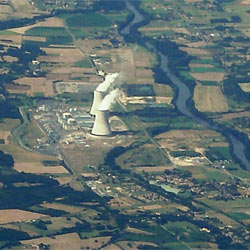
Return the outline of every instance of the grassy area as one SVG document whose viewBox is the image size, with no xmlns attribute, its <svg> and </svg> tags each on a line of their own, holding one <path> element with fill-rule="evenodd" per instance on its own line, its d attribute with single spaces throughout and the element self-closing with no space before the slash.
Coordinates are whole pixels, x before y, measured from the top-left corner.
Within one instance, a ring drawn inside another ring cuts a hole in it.
<svg viewBox="0 0 250 250">
<path fill-rule="evenodd" d="M 167 157 L 161 153 L 159 149 L 158 149 L 152 145 L 151 147 L 143 147 L 133 149 L 120 156 L 117 160 L 118 164 L 121 164 L 122 167 L 144 166 L 146 165 L 153 166 L 157 165 L 161 166 L 162 165 L 168 164 L 170 163 L 169 159 L 165 158 Z"/>
<path fill-rule="evenodd" d="M 66 24 L 70 27 L 108 27 L 112 24 L 110 20 L 105 16 L 101 14 L 95 13 L 86 13 L 82 14 L 78 14 L 72 15 L 66 17 Z"/>
<path fill-rule="evenodd" d="M 212 147 L 210 148 L 211 152 L 218 153 L 225 159 L 231 159 L 231 156 L 229 147 Z"/>
<path fill-rule="evenodd" d="M 0 35 L 4 36 L 5 35 L 20 35 L 17 33 L 12 31 L 6 30 L 1 30 L 0 33 Z"/>
<path fill-rule="evenodd" d="M 239 221 L 243 220 L 247 220 L 250 219 L 250 215 L 242 212 L 231 212 L 227 214 L 229 215 L 228 216 L 234 219 L 235 220 Z"/>
<path fill-rule="evenodd" d="M 188 242 L 206 241 L 210 238 L 208 234 L 204 232 L 201 232 L 198 227 L 188 222 L 169 222 L 163 226 L 169 231 L 180 237 L 183 241 Z"/>
<path fill-rule="evenodd" d="M 188 80 L 195 80 L 195 79 L 192 75 L 191 76 L 189 72 L 185 71 L 180 71 L 180 75 L 184 77 Z"/>
<path fill-rule="evenodd" d="M 196 68 L 191 68 L 191 72 L 197 73 L 212 72 L 225 72 L 225 70 L 221 68 L 205 67 L 196 67 L 198 68 L 194 67 Z"/>
<path fill-rule="evenodd" d="M 82 60 L 75 63 L 74 66 L 77 67 L 88 68 L 92 68 L 93 66 L 89 58 L 86 58 Z"/>
<path fill-rule="evenodd" d="M 70 35 L 65 28 L 61 27 L 35 27 L 30 29 L 25 32 L 25 35 L 30 36 L 46 37 L 46 39 L 47 43 L 52 44 L 58 44 L 62 45 L 66 44 L 70 44 L 72 43 L 72 39 Z"/>
<path fill-rule="evenodd" d="M 19 119 L 12 119 L 6 118 L 5 120 L 4 118 L 2 122 L 0 122 L 0 130 L 2 130 L 11 131 L 11 130 L 19 125 L 21 124 L 19 123 L 21 123 Z"/>
<path fill-rule="evenodd" d="M 220 83 L 219 82 L 211 81 L 201 81 L 202 86 L 203 85 L 212 86 L 220 86 Z"/>
<path fill-rule="evenodd" d="M 191 119 L 185 116 L 179 116 L 171 118 L 170 123 L 170 128 L 173 129 L 200 129 L 204 127 L 200 124 L 198 124 Z"/>
</svg>

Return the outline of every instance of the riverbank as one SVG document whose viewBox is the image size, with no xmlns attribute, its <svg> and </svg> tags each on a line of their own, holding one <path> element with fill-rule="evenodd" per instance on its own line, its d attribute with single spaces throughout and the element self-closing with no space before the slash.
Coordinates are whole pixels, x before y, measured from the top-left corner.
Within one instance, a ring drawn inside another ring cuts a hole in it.
<svg viewBox="0 0 250 250">
<path fill-rule="evenodd" d="M 150 22 L 151 17 L 142 10 L 140 9 L 138 5 L 133 6 L 129 1 L 126 1 L 127 7 L 134 15 L 133 24 L 120 31 L 120 32 L 124 37 L 127 42 L 135 42 L 140 44 L 155 52 L 160 59 L 159 67 L 171 81 L 175 87 L 175 93 L 174 104 L 176 108 L 180 113 L 185 115 L 189 117 L 195 121 L 201 123 L 210 129 L 215 130 L 219 132 L 228 139 L 230 145 L 230 149 L 232 154 L 237 162 L 244 168 L 250 170 L 250 163 L 247 158 L 247 153 L 249 150 L 249 143 L 247 143 L 245 139 L 243 143 L 240 138 L 235 137 L 236 133 L 223 126 L 219 126 L 212 121 L 196 110 L 192 101 L 193 99 L 193 91 L 194 87 L 188 88 L 186 84 L 180 79 L 169 69 L 168 62 L 167 51 L 165 47 L 157 46 L 156 48 L 155 44 L 152 44 L 152 39 L 142 36 L 140 32 L 138 32 L 138 28 Z M 179 49 L 178 46 L 174 48 L 172 45 L 172 49 Z M 188 56 L 187 58 L 186 64 L 188 61 Z"/>
</svg>

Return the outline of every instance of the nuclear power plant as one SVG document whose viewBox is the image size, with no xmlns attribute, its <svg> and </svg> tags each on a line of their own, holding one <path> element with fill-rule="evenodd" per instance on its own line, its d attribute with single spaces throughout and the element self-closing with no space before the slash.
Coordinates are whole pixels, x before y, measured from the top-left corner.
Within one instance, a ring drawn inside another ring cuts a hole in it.
<svg viewBox="0 0 250 250">
<path fill-rule="evenodd" d="M 96 115 L 96 114 L 98 110 L 98 108 L 101 104 L 103 100 L 104 94 L 105 93 L 95 90 L 94 93 L 94 97 L 92 106 L 90 112 L 91 115 Z"/>
<path fill-rule="evenodd" d="M 109 110 L 96 110 L 94 126 L 93 125 L 92 134 L 95 135 L 102 136 L 106 136 L 111 135 L 111 131 L 109 123 Z"/>
<path fill-rule="evenodd" d="M 119 74 L 117 73 L 111 73 L 113 74 L 108 74 L 105 76 L 105 80 L 101 83 L 100 83 L 94 92 L 94 97 L 92 105 L 90 112 L 90 114 L 95 116 L 95 120 L 93 128 L 91 133 L 94 135 L 102 136 L 106 136 L 111 135 L 111 131 L 109 123 L 109 110 L 111 105 L 115 100 L 119 93 L 118 89 L 114 89 L 107 94 L 107 92 L 109 88 L 115 81 Z"/>
</svg>

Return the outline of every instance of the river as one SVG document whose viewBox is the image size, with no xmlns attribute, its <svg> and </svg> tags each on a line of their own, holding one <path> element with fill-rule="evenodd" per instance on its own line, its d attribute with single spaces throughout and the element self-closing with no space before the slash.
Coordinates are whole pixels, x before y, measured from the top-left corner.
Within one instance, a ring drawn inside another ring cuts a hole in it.
<svg viewBox="0 0 250 250">
<path fill-rule="evenodd" d="M 160 66 L 161 68 L 171 80 L 178 90 L 175 105 L 178 110 L 183 114 L 193 120 L 202 124 L 209 129 L 215 130 L 222 133 L 228 137 L 234 156 L 240 161 L 242 165 L 244 165 L 246 169 L 250 170 L 250 163 L 245 154 L 245 145 L 231 133 L 225 131 L 221 128 L 215 125 L 210 123 L 201 117 L 196 114 L 194 114 L 187 104 L 188 100 L 192 98 L 192 94 L 187 86 L 177 77 L 169 70 L 168 65 L 168 60 L 167 56 L 158 51 L 153 44 L 145 41 L 145 45 L 148 49 L 152 50 L 159 55 L 160 61 Z M 130 0 L 125 0 L 126 5 L 127 9 L 133 13 L 134 17 L 129 23 L 129 24 L 120 31 L 122 35 L 131 35 L 131 29 L 135 24 L 139 24 L 141 22 L 145 19 L 142 13 L 139 12 L 129 1 Z"/>
</svg>

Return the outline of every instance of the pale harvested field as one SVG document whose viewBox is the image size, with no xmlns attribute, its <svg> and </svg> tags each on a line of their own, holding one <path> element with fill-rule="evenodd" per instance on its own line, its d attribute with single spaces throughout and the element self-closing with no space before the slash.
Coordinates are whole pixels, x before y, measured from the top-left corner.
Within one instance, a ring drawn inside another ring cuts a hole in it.
<svg viewBox="0 0 250 250">
<path fill-rule="evenodd" d="M 68 174 L 69 172 L 62 166 L 45 167 L 41 162 L 15 162 L 14 167 L 15 170 L 19 172 L 29 173 L 40 174 L 48 173 L 49 174 Z"/>
<path fill-rule="evenodd" d="M 112 131 L 128 131 L 128 127 L 126 125 L 121 119 L 121 118 L 117 116 L 113 116 L 109 119 Z"/>
<path fill-rule="evenodd" d="M 0 35 L 0 40 L 2 40 L 6 42 L 6 43 L 10 42 L 8 43 L 21 44 L 22 42 L 22 36 L 17 34 L 18 35 Z"/>
<path fill-rule="evenodd" d="M 241 4 L 246 5 L 250 5 L 250 0 L 242 0 L 241 3 Z"/>
<path fill-rule="evenodd" d="M 13 11 L 11 7 L 12 6 L 6 5 L 1 5 L 0 3 L 0 13 L 3 14 L 8 14 L 13 13 Z"/>
<path fill-rule="evenodd" d="M 150 60 L 151 55 L 152 57 L 151 53 L 139 52 L 134 52 L 133 56 L 135 65 L 137 66 L 135 67 L 150 67 L 152 66 Z"/>
<path fill-rule="evenodd" d="M 0 224 L 4 224 L 8 223 L 24 221 L 28 221 L 40 218 L 46 216 L 46 215 L 26 211 L 17 209 L 8 209 L 4 210 L 0 210 Z"/>
<path fill-rule="evenodd" d="M 37 24 L 33 24 L 33 25 L 24 26 L 24 27 L 15 28 L 7 29 L 10 31 L 17 32 L 15 33 L 23 34 L 28 30 L 37 26 Z"/>
<path fill-rule="evenodd" d="M 71 206 L 63 204 L 57 203 L 44 203 L 40 205 L 43 207 L 48 208 L 61 210 L 71 213 L 78 213 L 83 211 L 84 209 L 85 208 L 75 206 Z"/>
<path fill-rule="evenodd" d="M 110 41 L 107 39 L 98 39 L 94 40 L 88 39 L 90 40 L 77 40 L 77 45 L 80 46 L 80 47 L 84 52 L 85 50 L 87 54 L 92 53 L 93 53 L 93 49 L 96 47 L 103 47 L 103 45 L 112 45 Z M 99 54 L 99 51 L 98 52 Z"/>
<path fill-rule="evenodd" d="M 126 230 L 128 232 L 138 234 L 151 235 L 155 235 L 153 233 L 142 230 L 135 228 L 128 227 Z"/>
<path fill-rule="evenodd" d="M 226 112 L 229 110 L 227 102 L 219 86 L 207 86 L 197 85 L 195 88 L 194 92 L 194 96 L 195 106 L 199 111 L 204 112 Z"/>
<path fill-rule="evenodd" d="M 164 139 L 162 138 L 168 139 L 172 138 L 179 139 L 191 138 L 192 140 L 197 139 L 209 137 L 218 137 L 221 135 L 217 132 L 212 130 L 202 130 L 202 132 L 201 134 L 201 130 L 197 130 L 192 129 L 188 130 L 172 130 L 161 134 L 156 136 L 156 138 L 159 138 Z"/>
<path fill-rule="evenodd" d="M 148 27 L 147 26 L 139 28 L 140 31 L 165 31 L 170 29 L 166 26 L 158 27 Z"/>
<path fill-rule="evenodd" d="M 18 58 L 16 57 L 5 55 L 7 56 L 3 56 L 4 60 L 8 62 L 17 62 L 18 60 Z"/>
<path fill-rule="evenodd" d="M 184 51 L 185 51 L 189 54 L 194 55 L 210 55 L 210 53 L 206 50 L 197 48 L 181 47 L 179 48 Z"/>
<path fill-rule="evenodd" d="M 226 225 L 230 225 L 239 226 L 239 223 L 233 220 L 227 216 L 220 213 L 211 212 L 207 212 L 209 216 L 219 219 L 222 223 Z"/>
<path fill-rule="evenodd" d="M 87 249 L 88 246 L 88 249 L 99 249 L 110 241 L 111 237 L 111 236 L 102 237 L 98 237 L 87 239 L 82 240 L 77 233 L 68 233 L 70 234 L 65 234 L 54 236 L 53 238 L 45 237 L 28 240 L 21 241 L 22 244 L 30 246 L 33 245 L 38 245 L 42 243 L 48 245 L 50 245 L 50 249 L 55 250 L 53 249 L 58 250 L 58 249 L 62 250 L 75 249 Z"/>
<path fill-rule="evenodd" d="M 9 14 L 1 14 L 0 12 L 0 20 L 3 20 L 8 18 L 9 16 Z"/>
<path fill-rule="evenodd" d="M 203 73 L 190 73 L 196 80 L 201 81 L 213 81 L 220 82 L 222 81 L 224 77 L 224 73 L 222 72 L 207 72 Z"/>
<path fill-rule="evenodd" d="M 159 97 L 173 97 L 174 94 L 173 91 L 172 87 L 168 86 L 170 85 L 160 84 L 154 84 L 153 87 L 155 92 L 158 98 Z"/>
<path fill-rule="evenodd" d="M 188 40 L 186 44 L 186 45 L 191 48 L 199 48 L 204 47 L 210 45 L 214 44 L 211 42 L 202 41 L 192 42 L 190 43 Z"/>
<path fill-rule="evenodd" d="M 227 147 L 230 145 L 226 142 L 214 142 L 210 144 L 212 148 L 213 147 Z"/>
<path fill-rule="evenodd" d="M 114 197 L 116 198 L 111 199 L 109 203 L 111 207 L 127 207 L 132 206 L 138 203 L 138 201 L 131 199 L 133 198 L 125 197 Z"/>
<path fill-rule="evenodd" d="M 51 80 L 47 80 L 46 78 L 42 77 L 23 77 L 25 78 L 20 78 L 14 81 L 16 83 L 22 85 L 26 85 L 30 86 L 30 90 L 28 92 L 29 95 L 33 96 L 37 93 L 41 93 L 42 91 L 46 97 L 51 96 L 55 95 L 54 94 L 53 84 Z"/>
<path fill-rule="evenodd" d="M 139 206 L 138 208 L 142 210 L 151 210 L 160 209 L 163 207 L 161 205 L 155 204 L 156 205 L 151 205 Z"/>
<path fill-rule="evenodd" d="M 70 183 L 73 179 L 73 177 L 56 177 L 58 178 L 54 178 L 61 184 L 59 185 L 64 185 Z"/>
<path fill-rule="evenodd" d="M 16 163 L 21 162 L 40 162 L 43 160 L 56 160 L 56 158 L 54 157 L 41 154 L 28 151 L 18 146 L 11 143 L 7 145 L 0 145 L 0 150 L 4 151 L 5 153 L 10 154 L 12 155 Z"/>
<path fill-rule="evenodd" d="M 4 139 L 5 140 L 5 144 L 9 144 L 9 142 L 8 138 L 11 134 L 10 131 L 0 130 L 0 139 Z"/>
<path fill-rule="evenodd" d="M 160 97 L 162 96 L 158 97 L 157 95 L 156 99 L 156 103 L 159 104 L 169 104 L 170 105 L 172 103 L 173 97 Z"/>
<path fill-rule="evenodd" d="M 120 56 L 122 63 L 118 66 L 120 66 L 120 71 L 124 72 L 126 79 L 128 82 L 129 83 L 133 82 L 135 75 L 135 62 L 134 55 L 131 49 L 127 49 L 120 52 L 119 56 Z"/>
<path fill-rule="evenodd" d="M 17 119 L 6 118 L 1 121 L 3 122 L 0 122 L 0 130 L 3 131 L 9 131 L 14 128 L 18 126 L 19 124 L 20 126 L 20 121 L 21 120 Z"/>
<path fill-rule="evenodd" d="M 177 33 L 180 33 L 188 35 L 190 35 L 190 32 L 185 28 L 173 28 L 171 29 Z"/>
<path fill-rule="evenodd" d="M 66 219 L 68 218 L 61 216 L 63 217 L 52 217 L 51 216 L 50 221 L 52 223 L 47 225 L 48 231 L 58 231 L 64 228 L 71 228 L 75 226 L 77 222 L 78 223 L 80 223 L 82 222 L 78 219 L 74 217 L 69 220 Z"/>
<path fill-rule="evenodd" d="M 71 75 L 70 73 L 66 74 L 65 74 L 50 73 L 46 75 L 46 77 L 48 80 L 55 81 L 55 80 L 66 81 L 70 79 Z"/>
<path fill-rule="evenodd" d="M 240 83 L 239 85 L 244 92 L 250 92 L 250 83 Z"/>
<path fill-rule="evenodd" d="M 14 94 L 12 93 L 17 94 L 28 94 L 28 90 L 24 89 L 10 89 L 6 88 L 8 92 L 9 93 L 11 93 Z"/>
<path fill-rule="evenodd" d="M 114 244 L 110 244 L 102 248 L 102 250 L 121 250 L 123 249 L 118 246 Z"/>
<path fill-rule="evenodd" d="M 222 121 L 227 121 L 235 118 L 246 117 L 250 117 L 250 112 L 248 111 L 244 111 L 242 112 L 238 112 L 226 114 L 222 115 L 222 117 L 218 119 L 215 120 Z"/>
<path fill-rule="evenodd" d="M 136 81 L 137 84 L 154 84 L 155 83 L 154 78 L 137 78 Z M 130 83 L 132 83 L 132 84 L 136 82 L 134 81 Z"/>
<path fill-rule="evenodd" d="M 79 79 L 83 79 L 87 76 L 83 73 L 72 73 L 70 77 L 71 79 L 75 79 L 75 78 Z"/>
<path fill-rule="evenodd" d="M 132 250 L 138 249 L 138 246 L 141 245 L 149 245 L 147 246 L 157 247 L 157 245 L 156 244 L 151 242 L 135 241 L 119 241 L 121 242 L 117 242 L 116 245 L 117 245 L 122 249 L 134 249 Z M 132 247 L 130 247 L 132 248 L 128 247 L 128 243 L 131 243 L 132 245 Z"/>
<path fill-rule="evenodd" d="M 172 151 L 179 150 L 180 145 L 184 145 L 191 150 L 195 148 L 203 148 L 207 146 L 211 146 L 212 142 L 213 144 L 213 139 L 215 139 L 218 141 L 215 143 L 221 143 L 222 138 L 220 134 L 214 131 L 208 130 L 193 130 L 189 129 L 191 130 L 172 130 L 161 134 L 156 136 L 157 141 L 161 146 L 162 147 Z M 225 145 L 228 146 L 228 144 Z"/>
<path fill-rule="evenodd" d="M 66 48 L 68 49 L 62 48 L 42 48 L 47 54 L 47 56 L 40 56 L 36 59 L 39 61 L 50 62 L 72 63 L 74 63 L 79 61 L 85 58 L 85 57 L 79 49 L 75 48 Z"/>
<path fill-rule="evenodd" d="M 153 77 L 153 73 L 154 74 L 152 70 L 150 69 L 141 68 L 137 68 L 136 71 L 136 76 L 151 77 Z"/>
<path fill-rule="evenodd" d="M 243 33 L 247 36 L 250 37 L 250 29 L 240 29 L 242 33 Z"/>
<path fill-rule="evenodd" d="M 207 68 L 213 68 L 213 65 L 209 64 L 201 64 L 195 63 L 191 63 L 188 65 L 192 68 L 204 68 L 202 67 Z"/>
<path fill-rule="evenodd" d="M 10 0 L 14 8 L 17 12 L 32 12 L 33 10 L 32 6 L 28 0 Z"/>
<path fill-rule="evenodd" d="M 35 41 L 40 42 L 46 42 L 46 38 L 44 37 L 30 36 L 23 36 L 23 40 Z"/>
<path fill-rule="evenodd" d="M 134 170 L 137 172 L 142 172 L 144 171 L 148 173 L 159 172 L 164 172 L 166 170 L 172 170 L 173 168 L 173 166 L 155 166 L 153 167 L 136 167 Z"/>
<path fill-rule="evenodd" d="M 93 68 L 86 68 L 70 67 L 58 67 L 60 68 L 56 68 L 52 69 L 51 73 L 59 74 L 63 74 L 80 73 L 94 73 L 95 71 L 95 69 Z"/>
</svg>

